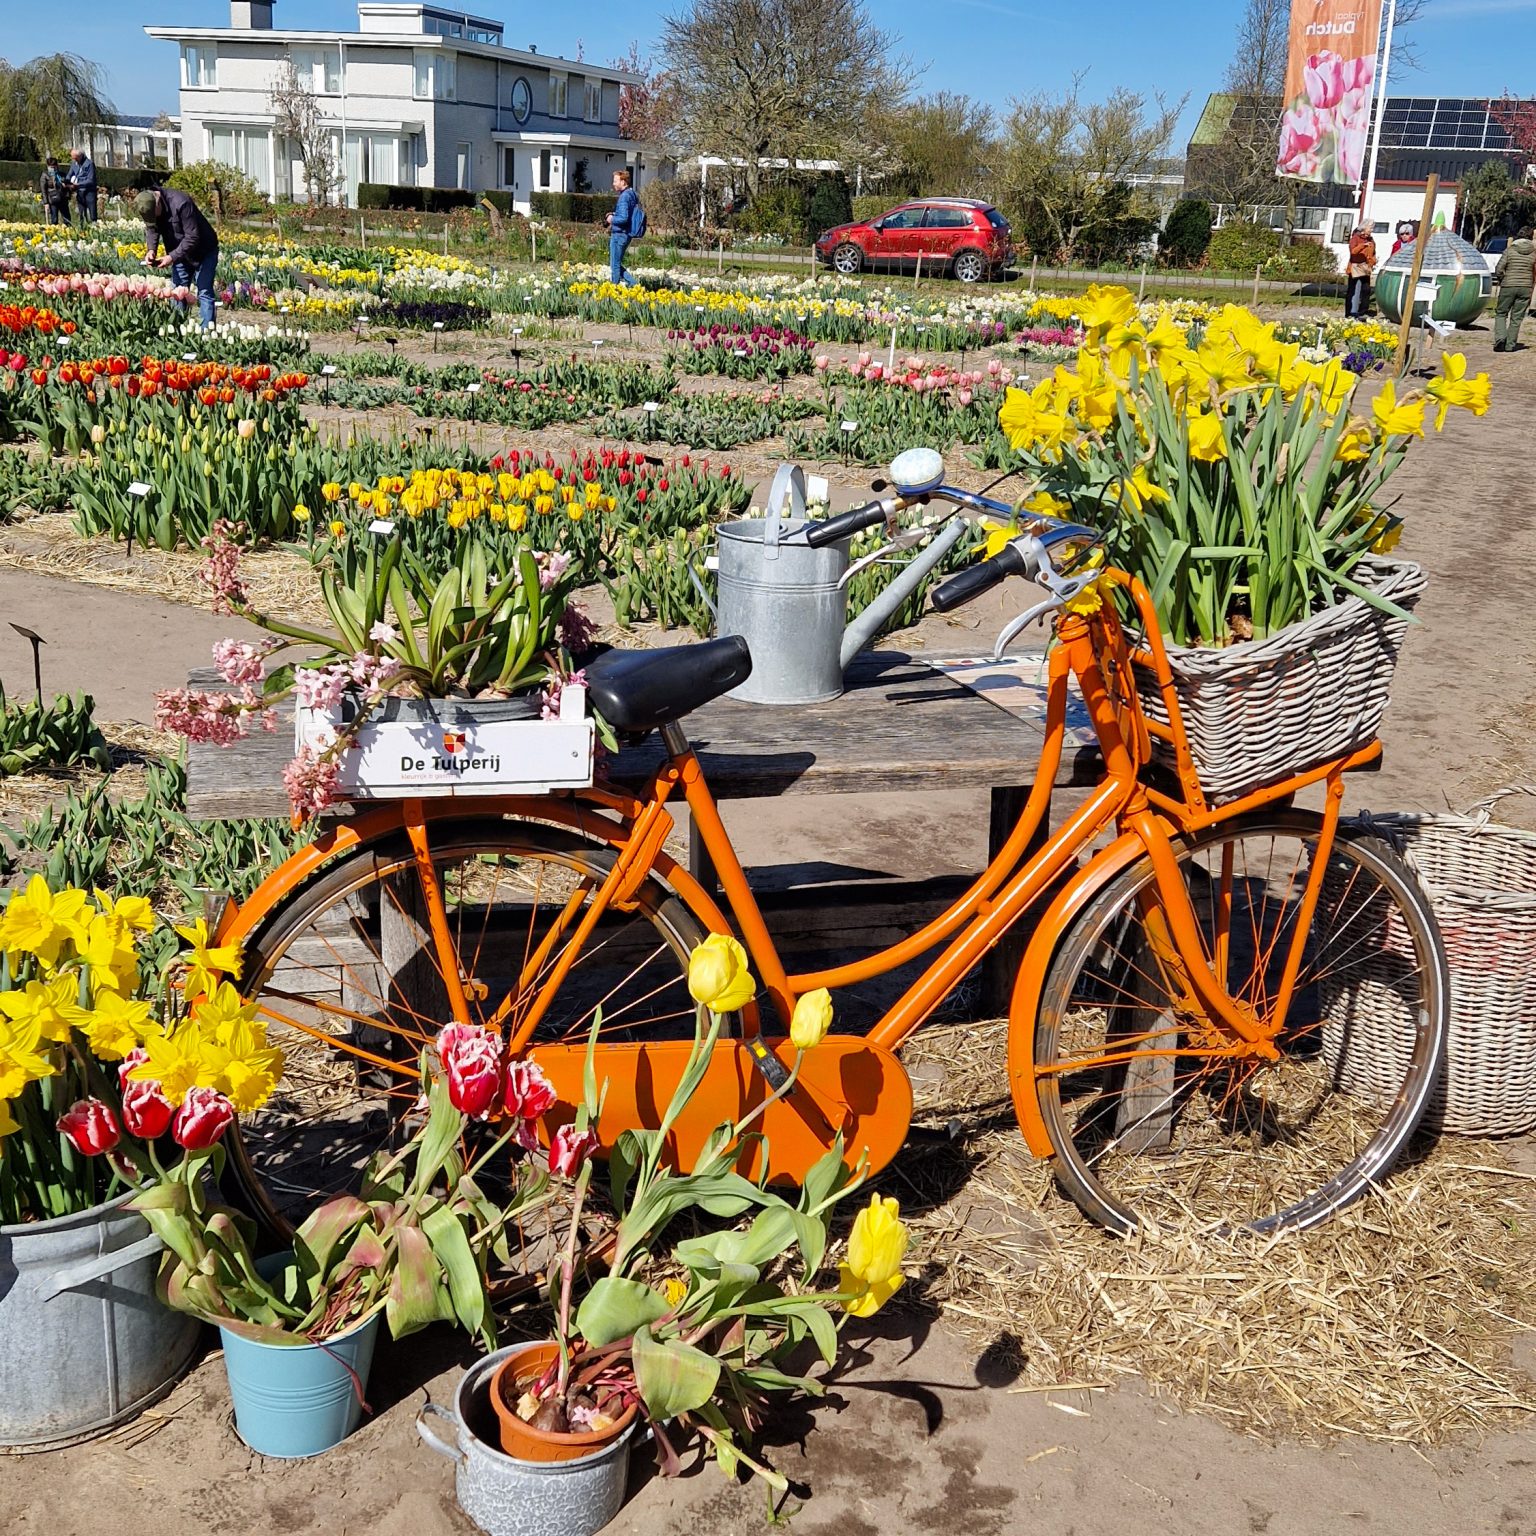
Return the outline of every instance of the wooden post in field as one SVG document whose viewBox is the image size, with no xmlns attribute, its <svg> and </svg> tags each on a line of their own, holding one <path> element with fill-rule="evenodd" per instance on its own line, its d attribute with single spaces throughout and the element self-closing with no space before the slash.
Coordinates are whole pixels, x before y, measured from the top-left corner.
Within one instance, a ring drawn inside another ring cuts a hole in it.
<svg viewBox="0 0 1536 1536">
<path fill-rule="evenodd" d="M 1259 288 L 1262 265 L 1260 264 L 1255 266 L 1255 271 L 1253 285 L 1251 307 L 1256 310 L 1259 300 Z"/>
<path fill-rule="evenodd" d="M 1426 245 L 1430 235 L 1439 181 L 1438 174 L 1431 174 L 1428 178 L 1418 234 L 1415 240 L 1413 262 L 1403 297 L 1397 353 L 1394 370 L 1394 379 L 1401 377 L 1407 367 L 1409 336 L 1411 331 L 1416 290 L 1420 278 Z"/>
<path fill-rule="evenodd" d="M 717 241 L 717 274 L 723 274 L 723 237 Z"/>
<path fill-rule="evenodd" d="M 443 233 L 443 246 L 445 258 L 449 253 L 449 233 L 448 224 L 445 217 L 445 223 Z"/>
<path fill-rule="evenodd" d="M 366 251 L 366 237 L 365 216 L 360 210 L 359 220 L 360 245 Z"/>
<path fill-rule="evenodd" d="M 1029 291 L 1032 297 L 1036 291 L 1036 283 L 1038 268 L 1038 256 L 1036 253 L 1032 258 L 1030 285 Z"/>
<path fill-rule="evenodd" d="M 914 289 L 917 288 L 921 277 L 923 258 L 923 253 L 920 251 L 918 255 L 914 273 Z"/>
<path fill-rule="evenodd" d="M 1146 284 L 1147 268 L 1145 261 L 1141 268 L 1140 278 L 1138 290 L 1138 303 L 1142 302 L 1144 298 Z"/>
</svg>

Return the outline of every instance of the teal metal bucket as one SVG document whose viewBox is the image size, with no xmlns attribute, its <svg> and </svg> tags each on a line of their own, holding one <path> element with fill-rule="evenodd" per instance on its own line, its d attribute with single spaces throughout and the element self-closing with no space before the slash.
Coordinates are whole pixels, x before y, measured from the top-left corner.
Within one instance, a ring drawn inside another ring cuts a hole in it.
<svg viewBox="0 0 1536 1536">
<path fill-rule="evenodd" d="M 271 1458 L 298 1458 L 319 1454 L 342 1442 L 359 1423 L 379 1322 L 378 1313 L 353 1329 L 319 1344 L 274 1345 L 247 1339 L 224 1328 L 220 1330 L 238 1435 L 252 1449 Z"/>
</svg>

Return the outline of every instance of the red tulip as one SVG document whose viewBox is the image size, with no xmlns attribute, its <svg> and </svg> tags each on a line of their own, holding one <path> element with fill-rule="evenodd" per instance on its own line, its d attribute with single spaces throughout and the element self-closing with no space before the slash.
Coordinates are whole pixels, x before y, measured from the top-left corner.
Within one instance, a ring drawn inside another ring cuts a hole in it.
<svg viewBox="0 0 1536 1536">
<path fill-rule="evenodd" d="M 494 1104 L 500 1084 L 501 1046 L 499 1037 L 492 1031 L 477 1026 L 449 1023 L 440 1031 L 437 1040 L 437 1050 L 447 1079 L 450 1101 L 459 1112 L 471 1118 L 487 1119 Z"/>
<path fill-rule="evenodd" d="M 113 1109 L 94 1097 L 75 1102 L 58 1120 L 58 1129 L 78 1151 L 87 1156 L 96 1156 L 112 1150 L 120 1140 L 121 1130 Z"/>
<path fill-rule="evenodd" d="M 559 1127 L 552 1137 L 549 1152 L 549 1171 L 568 1177 L 574 1175 L 595 1150 L 598 1143 L 596 1134 L 592 1130 L 578 1131 L 571 1125 Z"/>
<path fill-rule="evenodd" d="M 155 1140 L 168 1130 L 175 1112 L 156 1082 L 131 1080 L 128 1075 L 132 1069 L 148 1059 L 147 1052 L 141 1047 L 136 1047 L 124 1059 L 119 1068 L 122 1104 L 122 1123 L 129 1135 L 144 1140 Z"/>
<path fill-rule="evenodd" d="M 503 1102 L 506 1114 L 532 1121 L 545 1113 L 556 1101 L 556 1093 L 543 1071 L 537 1064 L 522 1059 L 507 1064 Z"/>
<path fill-rule="evenodd" d="M 190 1151 L 206 1150 L 218 1142 L 235 1117 L 233 1105 L 226 1096 L 209 1087 L 191 1088 L 174 1118 L 172 1133 L 177 1143 Z"/>
</svg>

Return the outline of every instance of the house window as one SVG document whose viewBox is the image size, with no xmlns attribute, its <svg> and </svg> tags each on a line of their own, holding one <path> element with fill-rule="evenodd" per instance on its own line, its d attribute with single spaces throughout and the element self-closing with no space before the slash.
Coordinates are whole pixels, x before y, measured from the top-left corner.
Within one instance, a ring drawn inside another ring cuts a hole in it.
<svg viewBox="0 0 1536 1536">
<path fill-rule="evenodd" d="M 341 89 L 340 49 L 320 47 L 301 47 L 292 49 L 291 56 L 296 76 L 302 84 L 310 86 L 314 92 L 321 94 L 339 94 Z"/>
<path fill-rule="evenodd" d="M 501 180 L 504 187 L 516 187 L 516 152 L 513 147 L 505 146 L 502 152 L 502 176 Z"/>
<path fill-rule="evenodd" d="M 232 166 L 250 175 L 261 191 L 268 193 L 272 190 L 271 175 L 271 130 L 264 127 L 209 125 L 207 129 L 209 158 L 223 164 Z"/>
<path fill-rule="evenodd" d="M 183 72 L 183 85 L 188 88 L 202 88 L 213 89 L 217 87 L 217 47 L 205 44 L 188 44 L 182 48 Z"/>
<path fill-rule="evenodd" d="M 601 120 L 602 90 L 600 82 L 588 80 L 585 84 L 584 95 L 584 121 L 595 124 Z"/>
<path fill-rule="evenodd" d="M 465 142 L 459 142 L 456 147 L 456 186 L 460 189 L 468 190 L 471 186 L 472 168 L 472 144 Z"/>
<path fill-rule="evenodd" d="M 456 54 L 431 50 L 416 50 L 414 57 L 414 94 L 416 98 L 452 101 L 456 99 Z"/>
<path fill-rule="evenodd" d="M 563 118 L 567 115 L 567 77 L 563 74 L 550 73 L 549 82 L 549 116 Z"/>
<path fill-rule="evenodd" d="M 538 166 L 538 188 L 548 191 L 551 187 L 551 150 L 545 149 L 540 152 Z"/>
</svg>

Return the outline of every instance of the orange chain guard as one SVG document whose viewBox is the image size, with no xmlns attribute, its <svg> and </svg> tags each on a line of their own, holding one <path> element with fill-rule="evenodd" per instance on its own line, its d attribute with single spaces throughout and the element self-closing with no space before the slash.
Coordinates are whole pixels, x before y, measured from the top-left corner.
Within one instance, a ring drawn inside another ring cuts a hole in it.
<svg viewBox="0 0 1536 1536">
<path fill-rule="evenodd" d="M 797 1183 L 826 1152 L 838 1131 L 843 1133 L 846 1163 L 852 1169 L 864 1154 L 871 1174 L 888 1164 L 905 1141 L 913 1108 L 912 1088 L 896 1055 L 855 1036 L 829 1036 L 806 1055 L 795 1087 L 761 1114 L 748 1130 L 765 1135 L 771 1183 Z M 656 1128 L 687 1065 L 693 1042 L 685 1040 L 636 1044 L 599 1042 L 594 1058 L 599 1091 L 606 1079 L 607 1093 L 598 1129 L 600 1147 L 606 1152 L 626 1128 Z M 676 1168 L 692 1169 L 710 1133 L 726 1121 L 739 1122 L 772 1094 L 741 1040 L 719 1041 L 697 1090 L 669 1131 L 668 1161 Z M 535 1046 L 528 1054 L 546 1072 L 562 1103 L 549 1117 L 556 1122 L 582 1099 L 586 1044 Z M 756 1142 L 739 1170 L 755 1178 L 760 1171 L 764 1143 Z M 786 1069 L 795 1053 L 787 1041 L 770 1043 Z"/>
</svg>

